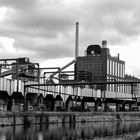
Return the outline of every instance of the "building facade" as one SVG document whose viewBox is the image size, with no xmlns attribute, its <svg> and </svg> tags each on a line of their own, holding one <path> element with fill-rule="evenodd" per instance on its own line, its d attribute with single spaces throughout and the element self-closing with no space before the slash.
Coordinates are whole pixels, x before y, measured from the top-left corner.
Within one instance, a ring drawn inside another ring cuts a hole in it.
<svg viewBox="0 0 140 140">
<path fill-rule="evenodd" d="M 114 57 L 115 56 L 111 56 L 109 49 L 108 47 L 107 49 L 107 42 L 105 41 L 102 42 L 102 47 L 101 47 L 98 45 L 92 45 L 88 46 L 86 51 L 86 55 L 84 56 L 77 57 L 77 60 L 75 64 L 75 80 L 79 82 L 83 81 L 84 82 L 112 82 L 121 81 L 125 81 L 125 62 L 122 60 L 120 60 L 119 55 Z M 115 92 L 125 92 L 125 88 L 124 85 L 117 85 L 111 84 L 103 87 L 104 90 Z M 100 88 L 99 86 L 98 88 Z"/>
</svg>

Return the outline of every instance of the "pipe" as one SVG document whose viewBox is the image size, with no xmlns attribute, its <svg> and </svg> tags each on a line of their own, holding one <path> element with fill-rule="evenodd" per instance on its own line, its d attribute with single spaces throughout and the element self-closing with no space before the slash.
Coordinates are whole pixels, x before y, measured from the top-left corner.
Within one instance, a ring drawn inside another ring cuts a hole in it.
<svg viewBox="0 0 140 140">
<path fill-rule="evenodd" d="M 74 60 L 70 62 L 58 70 L 52 74 L 50 75 L 50 79 L 51 78 L 58 73 L 59 73 L 66 68 L 76 62 L 74 61 L 76 60 Z"/>
</svg>

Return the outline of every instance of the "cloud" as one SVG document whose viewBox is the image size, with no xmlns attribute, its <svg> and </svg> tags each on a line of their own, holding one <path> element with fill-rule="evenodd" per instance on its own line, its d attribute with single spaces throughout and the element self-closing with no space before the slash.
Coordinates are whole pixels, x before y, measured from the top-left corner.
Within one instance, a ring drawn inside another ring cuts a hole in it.
<svg viewBox="0 0 140 140">
<path fill-rule="evenodd" d="M 112 35 L 115 34 L 119 34 L 118 37 L 116 37 L 115 35 L 116 40 L 119 40 L 116 38 L 119 38 L 121 44 L 126 37 L 131 39 L 132 36 L 136 36 L 139 34 L 139 30 L 140 30 L 139 26 L 136 26 L 137 23 L 139 18 L 140 17 L 136 16 L 140 8 L 140 6 L 138 6 L 140 2 L 136 1 L 137 0 L 132 1 L 128 0 L 123 2 L 119 0 L 117 1 L 108 0 L 104 1 L 98 0 L 100 1 L 91 1 L 85 5 L 85 6 L 87 10 L 86 15 L 86 19 L 85 16 L 83 20 L 85 23 L 83 24 L 87 25 L 84 27 L 86 28 L 94 31 L 92 31 L 94 35 L 97 34 L 97 38 L 98 40 L 99 38 L 98 37 L 103 37 L 103 35 L 110 40 L 110 42 L 114 43 L 114 38 Z M 121 36 L 120 38 L 119 35 Z M 116 42 L 115 43 L 119 43 L 117 42 Z"/>
<path fill-rule="evenodd" d="M 34 3 L 29 3 L 26 1 L 20 3 L 17 1 L 15 1 L 11 4 L 5 3 L 4 7 L 7 4 L 8 7 L 10 7 L 8 13 L 7 11 L 7 16 L 6 20 L 1 23 L 0 32 L 1 30 L 1 36 L 7 36 L 12 38 L 15 39 L 14 47 L 18 49 L 19 50 L 20 49 L 24 50 L 26 49 L 32 51 L 36 51 L 35 55 L 36 54 L 38 54 L 38 58 L 43 56 L 39 54 L 44 54 L 44 50 L 49 55 L 45 55 L 47 59 L 48 58 L 49 58 L 52 52 L 52 58 L 53 56 L 57 57 L 66 56 L 72 52 L 70 49 L 73 42 L 71 43 L 70 44 L 71 32 L 71 27 L 73 26 L 72 21 L 73 23 L 71 11 L 69 14 L 66 10 L 66 8 L 60 6 L 64 6 L 62 5 L 57 6 L 56 4 L 49 2 L 54 5 L 48 5 L 40 7 L 40 3 L 38 3 L 39 5 L 32 6 L 33 4 Z M 26 8 L 26 3 L 28 3 L 28 8 L 24 9 L 25 6 Z M 54 52 L 58 52 L 55 55 Z M 55 50 L 51 50 L 51 48 L 53 49 Z M 60 38 L 61 35 L 61 40 Z M 62 54 L 63 51 L 63 56 Z"/>
<path fill-rule="evenodd" d="M 47 59 L 58 58 L 73 57 L 74 55 L 75 26 L 75 22 L 80 21 L 80 54 L 82 54 L 88 45 L 100 43 L 104 39 L 108 40 L 111 45 L 116 45 L 120 46 L 120 44 L 126 45 L 135 40 L 140 34 L 140 26 L 139 28 L 140 20 L 139 14 L 140 6 L 140 2 L 137 0 L 131 0 L 123 1 L 119 0 L 115 1 L 109 0 L 90 0 L 86 1 L 82 0 L 47 0 L 16 0 L 12 1 L 0 0 L 0 6 L 7 8 L 6 16 L 3 21 L 0 21 L 0 36 L 10 38 L 14 40 L 13 45 L 13 49 L 17 56 L 24 55 L 29 55 L 32 59 L 37 58 L 42 61 Z M 6 55 L 7 52 L 5 50 L 4 54 Z M 11 57 L 14 56 L 11 52 Z"/>
<path fill-rule="evenodd" d="M 9 7 L 14 9 L 18 9 L 22 10 L 29 9 L 32 7 L 35 7 L 37 3 L 37 0 L 32 1 L 26 0 L 22 1 L 24 0 L 13 0 L 15 1 L 9 0 L 0 0 L 0 5 L 3 6 Z"/>
</svg>

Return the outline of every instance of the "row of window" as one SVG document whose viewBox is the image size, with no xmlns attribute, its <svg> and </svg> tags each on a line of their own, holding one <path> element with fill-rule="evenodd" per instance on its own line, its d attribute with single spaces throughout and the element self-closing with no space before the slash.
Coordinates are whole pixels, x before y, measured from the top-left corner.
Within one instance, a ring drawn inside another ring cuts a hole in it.
<svg viewBox="0 0 140 140">
<path fill-rule="evenodd" d="M 130 84 L 107 84 L 107 88 L 106 89 L 107 91 L 118 92 L 131 94 L 132 90 L 132 88 Z M 136 84 L 135 86 L 134 84 L 133 91 L 135 95 L 139 95 L 140 88 L 140 84 Z M 122 79 L 114 79 L 116 78 L 113 79 L 112 77 L 108 77 L 107 75 L 107 80 L 108 82 L 112 82 L 119 81 L 117 82 L 121 81 L 122 82 L 126 80 Z"/>
<path fill-rule="evenodd" d="M 125 91 L 125 86 L 121 84 L 111 84 L 107 85 L 107 91 L 118 92 L 124 93 Z"/>
<path fill-rule="evenodd" d="M 125 70 L 125 65 L 121 63 L 119 63 L 115 61 L 107 59 L 107 74 L 110 75 L 111 75 L 124 78 Z"/>
<path fill-rule="evenodd" d="M 130 85 L 120 84 L 108 84 L 107 87 L 107 91 L 118 92 L 129 94 L 132 94 L 132 87 Z M 140 91 L 140 86 L 138 85 L 134 87 L 133 88 L 133 93 L 134 95 L 132 96 L 139 95 L 140 93 L 139 94 Z"/>
<path fill-rule="evenodd" d="M 116 92 L 120 92 L 124 93 L 125 92 L 125 88 L 124 84 L 108 84 L 107 87 L 108 92 L 109 91 Z M 121 82 L 125 80 L 121 79 L 116 79 L 112 77 L 107 77 L 107 81 L 110 82 L 114 82 L 118 81 L 119 82 L 120 81 Z"/>
</svg>

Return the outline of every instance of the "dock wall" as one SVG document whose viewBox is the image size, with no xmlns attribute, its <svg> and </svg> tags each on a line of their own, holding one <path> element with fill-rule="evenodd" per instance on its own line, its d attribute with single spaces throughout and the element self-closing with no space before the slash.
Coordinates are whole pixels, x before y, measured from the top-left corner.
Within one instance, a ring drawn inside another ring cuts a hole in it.
<svg viewBox="0 0 140 140">
<path fill-rule="evenodd" d="M 48 124 L 65 123 L 79 123 L 92 122 L 99 121 L 97 122 L 106 121 L 140 121 L 140 112 L 118 112 L 114 113 L 104 112 L 106 113 L 100 112 L 81 112 L 43 112 L 37 112 L 35 113 L 1 113 L 0 116 L 0 126 L 17 125 L 25 125 L 42 124 Z"/>
</svg>

